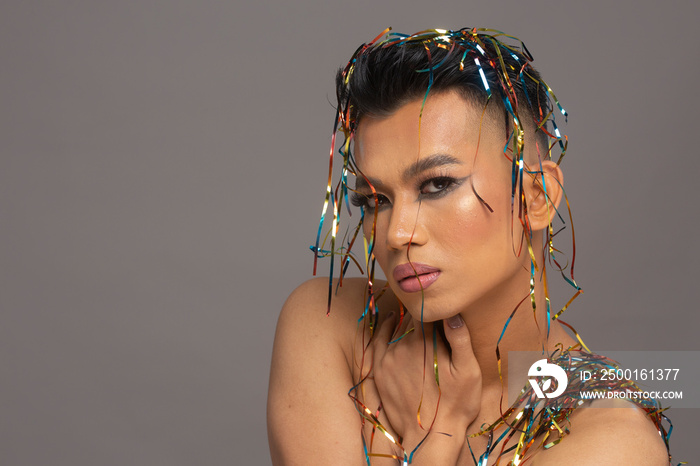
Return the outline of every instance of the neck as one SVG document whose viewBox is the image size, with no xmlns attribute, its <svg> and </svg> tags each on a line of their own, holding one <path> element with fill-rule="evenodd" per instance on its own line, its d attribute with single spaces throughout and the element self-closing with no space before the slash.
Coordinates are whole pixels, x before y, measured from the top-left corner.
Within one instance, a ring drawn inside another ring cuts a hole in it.
<svg viewBox="0 0 700 466">
<path fill-rule="evenodd" d="M 484 392 L 493 391 L 501 392 L 501 382 L 498 368 L 497 347 L 500 355 L 503 383 L 507 385 L 509 359 L 507 354 L 511 351 L 531 351 L 535 352 L 552 351 L 559 342 L 566 348 L 576 343 L 558 321 L 550 321 L 548 332 L 546 302 L 541 284 L 536 282 L 535 291 L 536 310 L 533 315 L 532 301 L 526 288 L 516 299 L 504 299 L 503 295 L 480 305 L 478 309 L 465 310 L 461 314 L 470 332 L 474 354 L 481 368 Z"/>
</svg>

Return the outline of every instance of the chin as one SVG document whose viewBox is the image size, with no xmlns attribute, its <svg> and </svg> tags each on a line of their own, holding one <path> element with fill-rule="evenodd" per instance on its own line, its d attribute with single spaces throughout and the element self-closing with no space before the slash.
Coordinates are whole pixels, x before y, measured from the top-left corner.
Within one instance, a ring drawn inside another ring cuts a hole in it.
<svg viewBox="0 0 700 466">
<path fill-rule="evenodd" d="M 422 311 L 423 322 L 428 323 L 436 322 L 450 317 L 458 313 L 458 311 L 446 311 L 445 307 L 435 306 L 431 306 L 426 302 L 421 310 L 421 307 L 420 297 L 416 303 L 407 303 L 402 301 L 407 310 L 408 313 L 410 313 L 414 320 L 421 321 L 421 311 Z M 436 308 L 442 309 L 439 312 L 431 310 Z"/>
</svg>

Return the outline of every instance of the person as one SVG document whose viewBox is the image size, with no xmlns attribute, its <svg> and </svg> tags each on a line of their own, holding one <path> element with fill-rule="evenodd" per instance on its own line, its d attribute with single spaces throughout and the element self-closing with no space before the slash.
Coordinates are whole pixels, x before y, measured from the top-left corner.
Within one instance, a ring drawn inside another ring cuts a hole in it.
<svg viewBox="0 0 700 466">
<path fill-rule="evenodd" d="M 338 130 L 346 136 L 339 149 L 343 159 L 340 180 L 334 192 L 329 178 L 323 217 L 314 250 L 316 257 L 331 256 L 331 277 L 308 280 L 291 293 L 280 314 L 274 343 L 268 403 L 268 432 L 273 464 L 431 464 L 594 465 L 617 464 L 660 465 L 671 462 L 663 416 L 657 404 L 580 400 L 568 395 L 555 399 L 534 396 L 547 387 L 534 384 L 514 396 L 507 393 L 513 351 L 527 351 L 566 368 L 568 381 L 554 380 L 557 393 L 581 389 L 571 375 L 576 367 L 614 367 L 614 362 L 588 351 L 578 334 L 571 335 L 559 317 L 568 304 L 555 314 L 549 301 L 549 269 L 554 268 L 573 289 L 574 298 L 581 292 L 573 276 L 573 256 L 569 266 L 554 242 L 561 232 L 553 226 L 562 222 L 563 174 L 559 164 L 568 144 L 556 121 L 567 114 L 531 63 L 532 57 L 520 41 L 497 31 L 465 28 L 457 31 L 429 30 L 410 35 L 386 32 L 360 47 L 337 77 L 338 106 L 331 155 L 331 174 Z M 360 223 L 341 240 L 337 238 L 342 209 L 350 202 L 360 209 Z M 320 241 L 325 212 L 333 211 L 329 250 Z M 367 279 L 344 276 L 353 260 L 367 275 Z M 364 243 L 364 264 L 352 253 L 352 245 Z M 533 358 L 517 370 L 542 369 Z M 335 257 L 340 257 L 340 277 L 333 278 Z M 630 389 L 619 384 L 597 387 L 601 390 Z M 375 278 L 376 263 L 385 274 L 386 282 Z"/>
</svg>

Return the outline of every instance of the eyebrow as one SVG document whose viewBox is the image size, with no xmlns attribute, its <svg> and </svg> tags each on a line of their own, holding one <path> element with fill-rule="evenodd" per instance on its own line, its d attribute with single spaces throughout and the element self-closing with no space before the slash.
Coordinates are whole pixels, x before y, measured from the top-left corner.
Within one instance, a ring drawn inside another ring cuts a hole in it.
<svg viewBox="0 0 700 466">
<path fill-rule="evenodd" d="M 416 177 L 423 172 L 442 166 L 449 165 L 461 165 L 463 162 L 455 157 L 448 154 L 435 154 L 418 160 L 405 169 L 402 175 L 402 180 L 409 180 Z M 365 188 L 369 188 L 368 180 L 371 185 L 377 187 L 382 185 L 381 181 L 377 179 L 369 177 L 365 181 L 365 177 L 358 173 L 356 180 L 356 189 Z"/>
<path fill-rule="evenodd" d="M 415 162 L 404 171 L 402 176 L 404 180 L 412 179 L 421 173 L 440 166 L 449 165 L 458 165 L 463 163 L 460 160 L 448 154 L 435 154 L 428 157 L 420 159 Z"/>
</svg>

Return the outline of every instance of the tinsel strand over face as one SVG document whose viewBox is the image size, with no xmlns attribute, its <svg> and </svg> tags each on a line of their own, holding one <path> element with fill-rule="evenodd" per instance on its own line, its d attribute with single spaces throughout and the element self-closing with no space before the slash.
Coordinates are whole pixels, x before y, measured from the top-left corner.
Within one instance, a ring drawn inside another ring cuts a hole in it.
<svg viewBox="0 0 700 466">
<path fill-rule="evenodd" d="M 339 95 L 331 142 L 328 184 L 315 244 L 311 248 L 314 253 L 314 275 L 318 258 L 330 256 L 330 269 L 328 311 L 332 297 L 332 281 L 335 271 L 335 256 L 341 257 L 340 284 L 352 260 L 362 272 L 364 268 L 351 252 L 365 218 L 363 209 L 359 222 L 350 236 L 348 231 L 339 248 L 336 234 L 340 231 L 342 203 L 346 204 L 348 214 L 352 216 L 348 200 L 348 174 L 363 176 L 355 164 L 352 149 L 359 116 L 353 102 L 353 92 L 350 82 L 358 60 L 378 49 L 419 47 L 425 50 L 428 67 L 414 71 L 428 76 L 423 105 L 434 85 L 434 77 L 446 61 L 457 54 L 462 71 L 466 62 L 472 62 L 480 74 L 486 105 L 500 105 L 507 114 L 510 134 L 503 149 L 504 154 L 512 163 L 512 208 L 517 210 L 531 262 L 531 279 L 541 268 L 547 288 L 544 264 L 537 264 L 532 246 L 532 236 L 527 219 L 527 206 L 522 186 L 526 175 L 533 176 L 541 172 L 541 165 L 538 170 L 528 171 L 524 162 L 525 132 L 530 127 L 545 135 L 549 142 L 546 147 L 536 147 L 540 159 L 556 160 L 559 165 L 566 152 L 568 141 L 557 126 L 555 115 L 568 116 L 551 89 L 545 82 L 538 79 L 530 64 L 532 56 L 522 42 L 499 31 L 487 29 L 463 29 L 456 31 L 433 29 L 409 35 L 384 31 L 372 41 L 359 47 L 343 70 L 344 89 Z M 554 247 L 554 238 L 564 227 L 555 232 L 552 224 L 546 231 L 549 260 L 575 290 L 574 297 L 553 316 L 558 317 L 581 292 L 574 279 L 575 243 L 570 264 L 557 258 L 562 252 Z M 365 239 L 364 263 L 371 284 L 373 280 L 373 252 L 377 213 L 375 209 L 370 237 Z M 333 188 L 334 156 L 339 130 L 345 137 L 338 150 L 342 158 L 340 177 Z M 547 99 L 543 103 L 538 95 L 527 93 L 533 85 L 546 91 Z M 325 238 L 321 241 L 324 226 L 329 219 L 329 207 L 332 207 L 332 221 Z M 440 49 L 447 52 L 441 59 L 434 62 L 432 58 Z M 546 293 L 547 317 L 551 315 L 548 294 Z M 487 74 L 497 82 L 497 86 L 488 83 Z M 534 307 L 534 289 L 531 289 L 531 302 Z M 500 41 L 499 37 L 511 41 L 510 45 Z M 324 248 L 330 236 L 330 248 Z M 533 120 L 530 125 L 523 120 L 527 118 Z M 557 212 L 558 219 L 564 224 L 562 216 Z M 490 208 L 477 194 L 480 201 Z M 547 187 L 543 184 L 545 195 Z"/>
<path fill-rule="evenodd" d="M 569 203 L 564 193 L 571 233 L 572 260 L 561 259 L 563 252 L 555 247 L 553 239 L 567 227 L 563 217 L 557 210 L 551 217 L 563 224 L 556 232 L 551 221 L 545 231 L 546 260 L 539 264 L 532 243 L 533 235 L 528 220 L 526 199 L 523 189 L 524 180 L 542 173 L 542 160 L 551 160 L 559 164 L 567 151 L 568 140 L 557 125 L 556 116 L 568 116 L 551 89 L 531 66 L 532 56 L 520 39 L 492 29 L 464 28 L 456 31 L 437 29 L 427 30 L 410 35 L 392 32 L 389 27 L 370 42 L 362 45 L 357 49 L 343 70 L 331 140 L 328 181 L 315 244 L 311 249 L 314 253 L 314 275 L 319 258 L 330 257 L 327 312 L 331 309 L 336 255 L 340 260 L 339 279 L 336 286 L 340 286 L 352 261 L 367 277 L 365 305 L 358 319 L 358 332 L 371 338 L 378 323 L 378 301 L 388 285 L 376 291 L 374 248 L 378 209 L 374 209 L 372 218 L 365 218 L 365 211 L 361 207 L 359 221 L 352 229 L 348 228 L 338 245 L 343 202 L 350 216 L 348 175 L 364 177 L 352 157 L 355 132 L 362 116 L 353 99 L 352 77 L 359 62 L 377 51 L 391 48 L 424 50 L 426 66 L 413 72 L 426 77 L 421 112 L 432 89 L 440 87 L 441 67 L 457 58 L 460 72 L 478 74 L 484 106 L 495 106 L 504 112 L 509 133 L 502 152 L 512 167 L 511 212 L 516 214 L 523 232 L 523 244 L 514 248 L 515 254 L 521 254 L 525 246 L 530 259 L 530 292 L 512 311 L 497 342 L 495 358 L 502 384 L 500 343 L 514 314 L 528 298 L 534 314 L 536 310 L 535 289 L 536 277 L 541 275 L 547 318 L 546 336 L 549 336 L 550 322 L 558 318 L 582 291 L 574 279 L 575 239 Z M 488 447 L 477 459 L 472 452 L 475 465 L 484 465 L 500 443 L 498 458 L 513 454 L 508 464 L 518 465 L 529 459 L 528 452 L 540 447 L 548 448 L 560 442 L 568 433 L 568 417 L 583 401 L 574 397 L 571 390 L 557 400 L 544 402 L 533 396 L 532 387 L 525 386 L 516 401 L 493 423 L 470 437 L 488 434 Z M 360 394 L 362 385 L 372 373 L 361 371 L 349 393 L 364 422 L 372 425 L 372 435 L 369 443 L 363 436 L 367 464 L 374 457 L 392 457 L 408 465 L 431 431 L 430 425 L 423 440 L 409 453 L 378 419 L 379 407 L 373 411 L 363 403 Z M 584 366 L 618 368 L 615 362 L 591 353 L 573 328 L 561 320 L 562 324 L 571 329 L 580 343 L 570 348 L 561 348 L 546 356 L 571 372 Z M 548 262 L 574 290 L 570 299 L 555 314 L 551 312 L 546 269 Z M 657 402 L 646 400 L 638 405 L 648 413 L 667 444 L 671 429 L 666 430 L 662 422 L 668 421 Z M 403 457 L 372 451 L 374 432 L 382 433 L 403 452 Z M 371 221 L 370 236 L 363 235 L 364 261 L 359 261 L 352 251 L 365 221 Z M 586 389 L 599 391 L 640 390 L 634 383 L 619 381 Z M 540 166 L 529 170 L 524 160 L 526 141 L 534 141 Z M 333 181 L 336 144 L 342 160 L 338 181 Z M 439 370 L 434 356 L 434 377 L 439 390 Z M 401 305 L 397 328 L 401 327 L 406 309 Z M 365 350 L 357 362 L 357 367 L 365 368 Z M 514 437 L 518 439 L 517 446 L 506 449 L 505 445 Z M 369 180 L 365 178 L 377 205 L 377 193 Z M 474 191 L 479 201 L 492 213 L 491 207 Z M 536 132 L 540 137 L 525 138 L 526 131 Z M 396 344 L 403 336 L 396 333 L 390 344 Z M 542 176 L 542 191 L 547 197 L 547 187 Z M 330 221 L 329 231 L 323 236 L 323 227 Z M 439 336 L 433 331 L 433 349 Z M 505 428 L 496 438 L 494 434 L 497 428 Z M 363 341 L 363 349 L 368 349 L 369 341 Z M 339 133 L 343 135 L 343 142 L 336 140 Z M 556 441 L 549 437 L 556 432 Z"/>
</svg>

